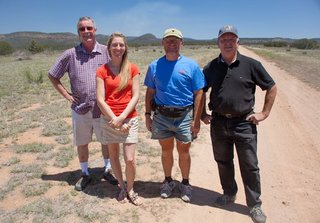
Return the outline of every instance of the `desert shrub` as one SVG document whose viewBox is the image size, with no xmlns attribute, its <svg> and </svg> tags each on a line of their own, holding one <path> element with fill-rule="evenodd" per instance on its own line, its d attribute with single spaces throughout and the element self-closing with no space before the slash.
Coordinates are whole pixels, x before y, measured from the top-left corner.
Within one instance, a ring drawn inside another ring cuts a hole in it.
<svg viewBox="0 0 320 223">
<path fill-rule="evenodd" d="M 29 165 L 18 165 L 14 166 L 14 167 L 11 171 L 11 173 L 18 174 L 20 173 L 23 174 L 29 178 L 27 179 L 40 178 L 45 172 L 42 166 L 38 164 L 31 164 Z"/>
<path fill-rule="evenodd" d="M 7 183 L 0 188 L 0 200 L 4 199 L 7 194 L 15 189 L 15 187 L 16 187 L 20 185 L 25 181 L 27 180 L 27 177 L 25 175 L 21 174 L 15 174 L 15 175 L 11 177 Z"/>
<path fill-rule="evenodd" d="M 287 47 L 288 45 L 288 43 L 284 41 L 271 41 L 264 43 L 264 46 L 269 47 Z"/>
<path fill-rule="evenodd" d="M 292 47 L 299 49 L 318 49 L 319 47 L 319 45 L 317 41 L 315 40 L 309 39 L 303 38 L 305 39 L 301 39 L 296 41 L 291 44 L 291 48 Z"/>
<path fill-rule="evenodd" d="M 38 196 L 44 194 L 51 186 L 51 184 L 49 183 L 37 182 L 39 183 L 29 183 L 23 187 L 22 192 L 26 197 Z"/>
<path fill-rule="evenodd" d="M 75 154 L 75 152 L 73 148 L 71 147 L 61 148 L 60 150 L 57 154 L 54 164 L 54 166 L 61 167 L 67 167 L 69 165 L 69 161 L 70 161 L 74 158 Z"/>
<path fill-rule="evenodd" d="M 38 154 L 36 159 L 38 160 L 45 161 L 52 160 L 56 155 L 56 154 L 53 150 L 45 153 L 40 153 Z"/>
<path fill-rule="evenodd" d="M 4 41 L 0 41 L 0 55 L 8 55 L 13 53 L 14 52 L 14 48 L 10 45 L 10 43 Z"/>
<path fill-rule="evenodd" d="M 33 39 L 27 48 L 27 50 L 33 54 L 39 53 L 44 51 L 44 47 L 40 45 L 34 40 Z"/>
<path fill-rule="evenodd" d="M 42 70 L 38 71 L 36 74 L 32 74 L 31 70 L 28 68 L 24 70 L 23 73 L 28 82 L 28 83 L 41 84 L 42 84 L 44 80 L 45 72 Z"/>
<path fill-rule="evenodd" d="M 8 122 L 0 120 L 0 124 L 2 124 L 2 126 L 0 129 L 0 139 L 5 138 L 10 136 L 13 137 L 20 133 L 22 133 L 30 129 L 38 127 L 40 125 L 37 123 L 32 123 L 30 119 L 23 119 L 21 120 L 15 120 L 11 122 Z"/>
<path fill-rule="evenodd" d="M 56 121 L 51 121 L 44 123 L 44 129 L 42 133 L 42 135 L 47 136 L 54 136 L 70 134 L 71 132 L 71 126 L 66 123 L 65 121 L 61 120 L 54 120 Z"/>
<path fill-rule="evenodd" d="M 11 166 L 20 162 L 20 159 L 17 157 L 11 157 L 10 159 L 5 162 L 0 165 L 2 166 Z"/>
<path fill-rule="evenodd" d="M 48 151 L 53 149 L 54 148 L 53 145 L 40 143 L 28 143 L 30 144 L 20 145 L 14 145 L 13 148 L 14 149 L 16 153 L 44 153 Z"/>
<path fill-rule="evenodd" d="M 71 143 L 71 138 L 70 140 L 69 136 L 65 135 L 59 135 L 61 136 L 57 136 L 55 139 L 55 141 L 59 143 L 59 144 L 63 144 L 63 145 Z"/>
</svg>

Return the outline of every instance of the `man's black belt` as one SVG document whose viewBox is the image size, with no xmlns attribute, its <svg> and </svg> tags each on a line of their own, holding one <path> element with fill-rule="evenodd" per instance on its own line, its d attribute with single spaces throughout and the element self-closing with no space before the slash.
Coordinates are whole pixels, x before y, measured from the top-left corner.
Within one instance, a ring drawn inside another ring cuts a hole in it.
<svg viewBox="0 0 320 223">
<path fill-rule="evenodd" d="M 217 116 L 221 116 L 229 119 L 238 118 L 242 118 L 247 116 L 248 114 L 253 113 L 253 110 L 250 110 L 250 111 L 240 114 L 227 114 L 229 113 L 224 114 L 218 113 L 213 113 L 216 114 Z"/>
<path fill-rule="evenodd" d="M 164 110 L 172 112 L 182 112 L 188 110 L 193 107 L 193 105 L 185 106 L 186 107 L 181 107 L 169 106 L 157 105 L 156 108 L 157 109 L 160 111 Z"/>
<path fill-rule="evenodd" d="M 156 110 L 158 110 L 160 114 L 164 115 L 165 116 L 175 118 L 181 117 L 184 113 L 186 111 L 188 111 L 192 109 L 193 107 L 193 105 L 191 105 L 183 107 L 168 106 L 156 105 Z"/>
</svg>

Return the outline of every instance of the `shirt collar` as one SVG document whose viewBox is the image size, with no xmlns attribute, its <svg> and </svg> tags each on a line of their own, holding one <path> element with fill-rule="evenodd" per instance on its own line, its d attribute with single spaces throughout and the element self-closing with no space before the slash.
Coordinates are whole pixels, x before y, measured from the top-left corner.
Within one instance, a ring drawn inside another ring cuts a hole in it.
<svg viewBox="0 0 320 223">
<path fill-rule="evenodd" d="M 237 51 L 237 56 L 235 60 L 235 61 L 232 62 L 232 64 L 233 64 L 238 61 L 240 60 L 241 54 L 240 55 L 239 51 Z M 225 63 L 225 60 L 224 62 L 223 58 L 221 54 L 219 54 L 219 58 L 218 62 L 221 63 Z"/>
<path fill-rule="evenodd" d="M 100 44 L 96 41 L 94 47 L 94 48 L 91 53 L 100 53 L 100 54 L 102 53 L 102 49 Z M 88 53 L 85 48 L 84 48 L 82 43 L 80 43 L 77 48 L 77 50 L 82 52 L 84 53 Z"/>
</svg>

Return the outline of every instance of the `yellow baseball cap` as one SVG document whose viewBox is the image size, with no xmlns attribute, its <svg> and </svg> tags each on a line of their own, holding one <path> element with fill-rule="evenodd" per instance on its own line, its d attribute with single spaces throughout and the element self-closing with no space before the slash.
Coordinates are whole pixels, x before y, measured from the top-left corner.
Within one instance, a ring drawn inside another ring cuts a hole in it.
<svg viewBox="0 0 320 223">
<path fill-rule="evenodd" d="M 168 28 L 170 29 L 166 29 L 164 33 L 163 38 L 169 37 L 170 36 L 174 36 L 180 39 L 184 38 L 183 37 L 181 31 L 175 28 Z"/>
</svg>

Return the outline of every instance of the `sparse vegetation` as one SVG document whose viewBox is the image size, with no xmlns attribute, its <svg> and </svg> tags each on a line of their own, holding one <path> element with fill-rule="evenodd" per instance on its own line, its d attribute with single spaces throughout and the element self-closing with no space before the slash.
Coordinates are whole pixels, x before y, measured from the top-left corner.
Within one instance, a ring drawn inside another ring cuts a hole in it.
<svg viewBox="0 0 320 223">
<path fill-rule="evenodd" d="M 75 151 L 73 147 L 67 147 L 59 150 L 59 152 L 57 152 L 57 155 L 55 159 L 54 166 L 61 167 L 65 167 L 69 165 L 69 161 L 73 159 L 76 156 Z"/>
<path fill-rule="evenodd" d="M 57 143 L 65 145 L 71 143 L 71 140 L 69 136 L 67 135 L 61 135 L 59 136 L 58 136 L 55 138 L 56 142 L 59 142 Z"/>
<path fill-rule="evenodd" d="M 254 50 L 258 54 L 268 59 L 273 61 L 280 66 L 299 79 L 305 82 L 314 88 L 320 91 L 320 75 L 319 77 L 320 69 L 320 49 L 308 50 L 303 50 L 291 48 L 289 51 L 287 47 L 281 48 L 265 48 L 251 47 L 250 49 Z M 309 75 L 307 79 L 305 75 Z M 308 81 L 312 79 L 312 82 Z M 304 66 L 300 65 L 304 64 Z"/>
<path fill-rule="evenodd" d="M 28 183 L 23 187 L 22 192 L 23 193 L 25 197 L 32 197 L 39 196 L 43 194 L 48 190 L 50 189 L 51 185 L 50 183 L 44 182 L 31 182 L 33 183 Z"/>
<path fill-rule="evenodd" d="M 11 166 L 16 164 L 20 162 L 20 159 L 17 157 L 11 157 L 10 159 L 1 164 L 1 166 Z"/>
<path fill-rule="evenodd" d="M 28 69 L 24 71 L 24 75 L 26 78 L 28 82 L 28 83 L 32 84 L 32 83 L 36 84 L 40 84 L 43 83 L 45 75 L 44 71 L 38 71 L 38 73 L 36 74 L 32 74 L 30 69 Z"/>
<path fill-rule="evenodd" d="M 317 49 L 319 48 L 319 44 L 316 40 L 308 39 L 301 39 L 296 41 L 295 41 L 291 44 L 291 48 L 292 47 L 299 49 Z"/>
<path fill-rule="evenodd" d="M 0 41 L 0 55 L 8 55 L 13 53 L 14 52 L 14 48 L 12 47 L 10 43 L 4 41 Z"/>
<path fill-rule="evenodd" d="M 14 166 L 14 167 L 11 171 L 11 173 L 17 174 L 18 173 L 22 173 L 26 175 L 29 179 L 38 178 L 40 178 L 42 174 L 46 173 L 45 172 L 42 165 L 38 164 L 32 164 L 28 165 L 18 165 Z"/>
<path fill-rule="evenodd" d="M 33 39 L 27 48 L 27 50 L 31 52 L 33 54 L 39 53 L 44 51 L 44 47 L 38 44 L 37 41 L 34 40 Z"/>
<path fill-rule="evenodd" d="M 26 176 L 22 174 L 15 174 L 0 188 L 0 201 L 4 199 L 7 194 L 14 190 L 17 186 L 21 185 L 24 181 L 25 179 L 26 181 Z M 1 221 L 1 217 L 0 219 Z"/>
<path fill-rule="evenodd" d="M 30 144 L 22 145 L 14 145 L 13 148 L 16 153 L 46 153 L 46 152 L 51 150 L 55 147 L 54 146 L 50 144 L 36 143 L 28 143 Z"/>
<path fill-rule="evenodd" d="M 287 47 L 288 45 L 288 43 L 284 41 L 272 41 L 264 43 L 264 46 L 269 47 Z"/>
<path fill-rule="evenodd" d="M 64 135 L 70 134 L 72 130 L 70 126 L 65 122 L 62 120 L 56 120 L 52 121 L 49 121 L 45 123 L 44 124 L 44 129 L 42 133 L 45 136 Z"/>
</svg>

